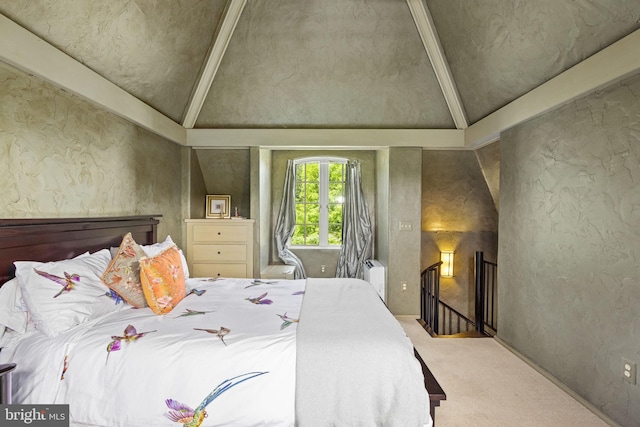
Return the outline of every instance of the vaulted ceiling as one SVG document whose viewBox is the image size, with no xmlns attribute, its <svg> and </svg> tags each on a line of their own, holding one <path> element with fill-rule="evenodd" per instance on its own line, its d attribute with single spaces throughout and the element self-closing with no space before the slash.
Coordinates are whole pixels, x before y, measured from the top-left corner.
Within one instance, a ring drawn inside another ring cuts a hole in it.
<svg viewBox="0 0 640 427">
<path fill-rule="evenodd" d="M 5 0 L 0 3 L 0 11 L 8 20 L 0 21 L 0 28 L 20 39 L 26 38 L 8 25 L 16 24 L 83 65 L 68 70 L 69 74 L 86 68 L 186 129 L 437 130 L 465 130 L 621 40 L 634 47 L 607 51 L 620 62 L 611 76 L 599 77 L 563 97 L 567 99 L 638 69 L 637 58 L 629 67 L 621 56 L 639 56 L 640 1 L 634 0 L 174 0 Z M 3 53 L 1 59 L 78 93 L 73 83 L 55 82 L 66 79 L 35 70 L 19 53 Z M 501 128 L 495 126 L 473 138 L 486 139 Z M 606 67 L 612 62 L 605 57 L 590 68 Z M 23 56 L 39 54 L 27 44 Z"/>
</svg>

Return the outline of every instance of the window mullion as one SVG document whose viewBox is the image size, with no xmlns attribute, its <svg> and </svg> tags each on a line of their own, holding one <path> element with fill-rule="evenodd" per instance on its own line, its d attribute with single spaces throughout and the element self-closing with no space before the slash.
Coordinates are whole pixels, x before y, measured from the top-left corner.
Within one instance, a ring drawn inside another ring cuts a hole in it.
<svg viewBox="0 0 640 427">
<path fill-rule="evenodd" d="M 319 200 L 320 206 L 319 215 L 320 221 L 319 230 L 320 246 L 328 246 L 328 162 L 321 162 L 319 170 Z"/>
</svg>

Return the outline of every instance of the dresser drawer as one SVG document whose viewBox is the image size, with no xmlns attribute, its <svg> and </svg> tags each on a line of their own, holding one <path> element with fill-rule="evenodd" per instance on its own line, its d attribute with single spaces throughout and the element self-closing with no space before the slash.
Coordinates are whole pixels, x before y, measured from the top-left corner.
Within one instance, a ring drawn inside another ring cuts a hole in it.
<svg viewBox="0 0 640 427">
<path fill-rule="evenodd" d="M 240 278 L 247 278 L 247 268 L 246 264 L 207 264 L 195 263 L 190 267 L 191 277 L 217 277 Z"/>
<path fill-rule="evenodd" d="M 246 278 L 251 277 L 255 274 L 253 266 L 253 235 L 254 221 L 250 219 L 187 219 L 187 259 L 191 277 L 229 277 Z"/>
<path fill-rule="evenodd" d="M 209 224 L 194 224 L 192 234 L 193 242 L 198 243 L 236 242 L 248 242 L 248 227 L 241 226 Z"/>
<path fill-rule="evenodd" d="M 247 246 L 243 244 L 228 244 L 224 245 L 208 244 L 194 244 L 192 248 L 193 254 L 192 253 L 194 263 L 211 261 L 214 262 L 246 262 L 247 258 Z"/>
</svg>

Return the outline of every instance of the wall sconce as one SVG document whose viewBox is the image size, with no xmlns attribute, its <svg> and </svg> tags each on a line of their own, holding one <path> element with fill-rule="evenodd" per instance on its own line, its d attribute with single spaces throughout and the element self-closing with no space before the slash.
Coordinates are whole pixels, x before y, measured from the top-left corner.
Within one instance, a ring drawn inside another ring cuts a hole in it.
<svg viewBox="0 0 640 427">
<path fill-rule="evenodd" d="M 441 251 L 441 259 L 442 263 L 441 268 L 441 277 L 454 277 L 454 251 Z"/>
</svg>

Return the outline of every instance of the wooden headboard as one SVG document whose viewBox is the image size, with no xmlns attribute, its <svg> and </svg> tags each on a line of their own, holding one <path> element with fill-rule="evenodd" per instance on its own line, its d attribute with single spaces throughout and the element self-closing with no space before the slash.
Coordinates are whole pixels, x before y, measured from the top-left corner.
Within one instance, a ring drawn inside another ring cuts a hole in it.
<svg viewBox="0 0 640 427">
<path fill-rule="evenodd" d="M 134 239 L 137 243 L 144 245 L 156 243 L 157 239 L 157 226 L 160 215 L 146 215 L 144 216 L 134 216 L 87 218 L 18 219 L 0 219 L 0 286 L 7 281 L 14 277 L 15 270 L 13 265 L 13 261 L 37 261 L 41 262 L 54 261 L 71 258 L 87 251 L 94 252 L 101 249 L 119 246 L 123 237 L 127 232 L 131 232 Z"/>
</svg>

